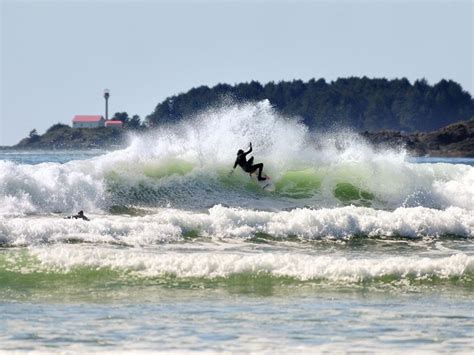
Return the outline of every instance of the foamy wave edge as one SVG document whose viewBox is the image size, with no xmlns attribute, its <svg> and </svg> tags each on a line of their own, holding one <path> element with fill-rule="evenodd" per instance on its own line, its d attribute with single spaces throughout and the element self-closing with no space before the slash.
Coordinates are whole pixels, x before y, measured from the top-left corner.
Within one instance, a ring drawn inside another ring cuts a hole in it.
<svg viewBox="0 0 474 355">
<path fill-rule="evenodd" d="M 22 246 L 68 242 L 72 239 L 76 242 L 84 242 L 141 246 L 180 241 L 191 235 L 205 238 L 232 239 L 247 239 L 261 234 L 283 239 L 295 237 L 303 240 L 332 239 L 343 239 L 355 236 L 380 237 L 405 237 L 409 238 L 451 236 L 470 238 L 474 237 L 474 217 L 471 211 L 455 207 L 439 210 L 421 207 L 409 208 L 400 208 L 393 211 L 385 211 L 362 207 L 350 206 L 331 209 L 296 209 L 289 211 L 270 212 L 238 208 L 231 208 L 218 205 L 205 212 L 195 212 L 172 209 L 162 209 L 151 215 L 140 217 L 95 215 L 91 217 L 92 221 L 66 220 L 60 217 L 16 218 L 0 218 L 0 242 L 5 245 Z"/>
<path fill-rule="evenodd" d="M 176 252 L 156 253 L 148 251 L 86 248 L 79 249 L 68 246 L 58 246 L 51 248 L 36 248 L 29 251 L 40 263 L 40 269 L 49 271 L 66 273 L 78 268 L 107 269 L 126 272 L 138 277 L 152 277 L 171 276 L 181 278 L 202 278 L 206 279 L 225 278 L 240 274 L 267 275 L 279 278 L 284 277 L 304 281 L 323 279 L 331 281 L 352 282 L 368 281 L 381 278 L 428 280 L 435 278 L 442 279 L 472 277 L 474 270 L 474 257 L 461 253 L 437 258 L 413 256 L 405 256 L 378 258 L 349 258 L 331 255 L 318 256 L 299 253 L 276 253 L 268 254 L 262 253 L 250 254 L 234 252 L 215 252 L 183 253 Z"/>
</svg>

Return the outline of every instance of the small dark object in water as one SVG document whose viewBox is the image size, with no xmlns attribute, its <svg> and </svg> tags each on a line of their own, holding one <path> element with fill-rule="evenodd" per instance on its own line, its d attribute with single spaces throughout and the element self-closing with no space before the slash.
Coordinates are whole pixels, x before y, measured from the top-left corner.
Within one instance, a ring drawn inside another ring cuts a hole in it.
<svg viewBox="0 0 474 355">
<path fill-rule="evenodd" d="M 85 216 L 83 211 L 81 210 L 76 214 L 78 215 L 68 216 L 64 218 L 69 219 L 82 219 L 86 221 L 90 221 L 89 218 L 88 218 Z"/>
</svg>

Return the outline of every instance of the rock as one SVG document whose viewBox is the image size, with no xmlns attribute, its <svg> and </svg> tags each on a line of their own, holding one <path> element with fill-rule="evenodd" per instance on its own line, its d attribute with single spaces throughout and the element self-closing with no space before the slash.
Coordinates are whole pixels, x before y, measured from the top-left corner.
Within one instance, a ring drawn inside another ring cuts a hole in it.
<svg viewBox="0 0 474 355">
<path fill-rule="evenodd" d="M 404 134 L 398 131 L 362 132 L 361 136 L 377 147 L 388 147 L 392 148 L 401 147 L 407 150 L 412 154 L 418 156 L 428 155 L 432 156 L 459 157 L 474 157 L 474 117 L 468 121 L 464 121 L 452 124 L 435 131 L 424 133 Z"/>
</svg>

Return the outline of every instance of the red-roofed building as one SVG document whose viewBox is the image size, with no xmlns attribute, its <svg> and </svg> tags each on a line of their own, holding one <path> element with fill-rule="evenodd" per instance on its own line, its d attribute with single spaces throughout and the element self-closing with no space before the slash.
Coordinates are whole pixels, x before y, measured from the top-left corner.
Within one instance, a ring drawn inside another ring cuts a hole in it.
<svg viewBox="0 0 474 355">
<path fill-rule="evenodd" d="M 76 115 L 73 119 L 73 128 L 93 128 L 104 127 L 106 121 L 105 120 L 103 116 L 99 115 Z"/>
<path fill-rule="evenodd" d="M 105 122 L 105 127 L 111 127 L 122 128 L 123 122 L 119 120 L 108 120 L 106 121 Z"/>
</svg>

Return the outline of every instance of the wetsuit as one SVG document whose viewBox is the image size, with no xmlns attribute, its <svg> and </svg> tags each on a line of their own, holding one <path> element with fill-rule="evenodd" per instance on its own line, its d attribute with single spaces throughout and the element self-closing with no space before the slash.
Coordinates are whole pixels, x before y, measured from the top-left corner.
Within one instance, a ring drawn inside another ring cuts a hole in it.
<svg viewBox="0 0 474 355">
<path fill-rule="evenodd" d="M 86 221 L 90 221 L 89 218 L 88 218 L 84 215 L 83 211 L 79 211 L 77 215 L 70 216 L 64 217 L 67 219 L 82 219 Z"/>
<path fill-rule="evenodd" d="M 254 158 L 255 157 L 251 157 L 247 162 L 246 156 L 250 153 L 252 152 L 252 147 L 250 144 L 250 149 L 246 152 L 245 153 L 242 149 L 238 151 L 236 160 L 234 164 L 234 169 L 238 166 L 239 166 L 246 172 L 250 174 L 251 174 L 258 170 L 258 180 L 261 181 L 266 180 L 266 178 L 262 177 L 263 163 L 253 164 Z"/>
</svg>

